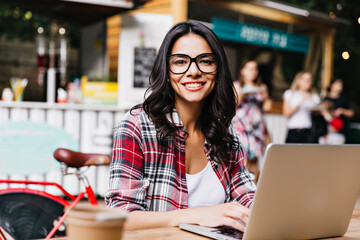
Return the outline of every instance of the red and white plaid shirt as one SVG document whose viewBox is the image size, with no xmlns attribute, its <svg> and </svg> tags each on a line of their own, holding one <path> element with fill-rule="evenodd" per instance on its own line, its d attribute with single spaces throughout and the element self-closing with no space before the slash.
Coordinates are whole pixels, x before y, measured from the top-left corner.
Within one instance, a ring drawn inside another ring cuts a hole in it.
<svg viewBox="0 0 360 240">
<path fill-rule="evenodd" d="M 154 125 L 143 110 L 135 110 L 133 114 L 127 113 L 117 129 L 112 154 L 112 158 L 110 168 L 110 185 L 105 197 L 107 205 L 111 207 L 118 207 L 124 210 L 130 211 L 137 210 L 160 211 L 167 211 L 186 208 L 188 207 L 188 193 L 186 180 L 185 161 L 185 146 L 184 129 L 172 139 L 168 141 L 168 145 L 165 147 L 159 144 L 156 137 L 156 130 Z M 251 180 L 248 172 L 244 166 L 243 157 L 243 151 L 239 149 L 226 167 L 213 161 L 209 156 L 210 149 L 205 139 L 204 150 L 209 161 L 224 188 L 226 202 L 237 201 L 243 205 L 249 207 L 252 205 L 256 187 Z M 184 127 L 177 112 L 175 110 L 172 117 L 175 124 Z M 231 131 L 234 136 L 235 131 Z"/>
</svg>

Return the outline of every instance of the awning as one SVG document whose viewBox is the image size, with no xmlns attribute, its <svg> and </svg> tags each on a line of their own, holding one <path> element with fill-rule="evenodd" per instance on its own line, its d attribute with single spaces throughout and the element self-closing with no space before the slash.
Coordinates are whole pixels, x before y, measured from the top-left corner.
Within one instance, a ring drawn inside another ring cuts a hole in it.
<svg viewBox="0 0 360 240">
<path fill-rule="evenodd" d="M 212 20 L 213 26 L 213 30 L 219 38 L 224 40 L 249 44 L 254 45 L 267 47 L 303 53 L 307 53 L 309 49 L 310 41 L 309 37 L 283 31 L 275 29 L 252 24 L 244 23 L 239 22 L 221 18 L 213 17 Z"/>
<path fill-rule="evenodd" d="M 5 4 L 13 8 L 18 7 L 24 10 L 28 10 L 34 13 L 52 18 L 60 21 L 78 25 L 87 25 L 105 19 L 110 16 L 130 10 L 140 7 L 150 0 L 10 0 L 0 0 L 0 3 Z"/>
<path fill-rule="evenodd" d="M 292 5 L 278 2 L 269 0 L 249 0 L 250 3 L 261 6 L 280 11 L 285 12 L 289 14 L 295 15 L 299 17 L 302 17 L 314 22 L 319 23 L 330 26 L 336 26 L 345 24 L 346 25 L 350 24 L 349 20 L 337 17 L 336 18 L 332 18 L 327 14 L 317 11 L 313 10 L 305 9 Z"/>
</svg>

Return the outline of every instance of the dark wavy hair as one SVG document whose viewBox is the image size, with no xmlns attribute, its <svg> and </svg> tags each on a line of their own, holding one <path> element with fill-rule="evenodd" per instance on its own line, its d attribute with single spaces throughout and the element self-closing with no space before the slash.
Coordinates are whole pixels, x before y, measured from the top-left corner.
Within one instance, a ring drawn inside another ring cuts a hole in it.
<svg viewBox="0 0 360 240">
<path fill-rule="evenodd" d="M 327 88 L 327 92 L 330 93 L 331 89 L 331 88 L 334 83 L 340 81 L 343 85 L 343 80 L 342 79 L 337 77 L 333 77 L 330 82 L 329 86 Z"/>
<path fill-rule="evenodd" d="M 150 85 L 145 94 L 145 99 L 143 103 L 135 106 L 131 109 L 143 108 L 157 129 L 157 139 L 161 145 L 166 146 L 167 140 L 173 137 L 180 128 L 166 117 L 172 113 L 175 105 L 174 91 L 169 81 L 169 71 L 167 57 L 170 54 L 174 44 L 179 38 L 189 33 L 196 34 L 202 37 L 207 41 L 218 60 L 216 79 L 216 84 L 214 90 L 209 94 L 205 100 L 200 118 L 202 126 L 201 131 L 205 135 L 210 147 L 210 157 L 215 161 L 219 163 L 227 164 L 235 150 L 239 148 L 239 143 L 229 131 L 230 124 L 235 114 L 236 104 L 232 79 L 225 53 L 222 45 L 218 37 L 214 34 L 212 30 L 200 23 L 195 21 L 188 21 L 176 24 L 168 32 L 163 41 L 156 58 L 150 76 Z"/>
</svg>

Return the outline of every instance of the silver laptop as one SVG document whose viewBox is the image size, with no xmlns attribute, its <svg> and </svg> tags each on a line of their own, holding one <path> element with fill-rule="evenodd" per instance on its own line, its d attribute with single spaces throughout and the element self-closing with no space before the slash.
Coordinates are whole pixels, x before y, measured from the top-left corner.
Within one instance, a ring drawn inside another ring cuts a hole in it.
<svg viewBox="0 0 360 240">
<path fill-rule="evenodd" d="M 271 144 L 266 148 L 264 166 L 260 176 L 253 206 L 243 239 L 308 239 L 341 236 L 346 232 L 358 197 L 360 193 L 360 145 L 329 145 L 307 144 Z M 215 239 L 241 239 L 241 234 L 237 231 L 218 228 L 211 228 L 188 224 L 180 224 L 179 228 Z M 235 238 L 232 233 L 238 234 Z"/>
</svg>

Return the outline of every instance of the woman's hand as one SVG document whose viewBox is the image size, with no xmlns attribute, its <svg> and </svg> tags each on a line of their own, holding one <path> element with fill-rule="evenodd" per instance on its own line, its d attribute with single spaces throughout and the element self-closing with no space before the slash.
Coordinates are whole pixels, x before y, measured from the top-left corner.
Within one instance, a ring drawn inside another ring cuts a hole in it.
<svg viewBox="0 0 360 240">
<path fill-rule="evenodd" d="M 245 225 L 247 224 L 250 212 L 250 209 L 244 206 L 237 202 L 229 202 L 231 203 L 226 203 L 218 205 L 205 207 L 189 208 L 188 210 L 193 212 L 189 216 L 193 218 L 190 222 L 204 226 L 213 227 L 224 225 L 229 226 L 244 232 L 245 230 Z M 237 221 L 240 220 L 241 222 Z"/>
<path fill-rule="evenodd" d="M 128 216 L 124 226 L 125 230 L 131 230 L 153 228 L 162 227 L 177 226 L 181 223 L 198 224 L 203 226 L 214 227 L 224 225 L 232 227 L 241 231 L 245 231 L 245 225 L 248 221 L 250 211 L 251 210 L 237 202 L 231 202 L 212 206 L 202 207 L 198 207 L 161 212 L 147 211 L 133 211 Z"/>
<path fill-rule="evenodd" d="M 336 117 L 340 117 L 342 114 L 343 116 L 344 110 L 343 108 L 338 108 L 333 111 L 333 116 Z"/>
<path fill-rule="evenodd" d="M 339 116 L 343 115 L 348 118 L 352 118 L 354 115 L 354 110 L 352 109 L 338 108 L 333 111 L 333 116 L 336 117 L 341 117 Z"/>
</svg>

